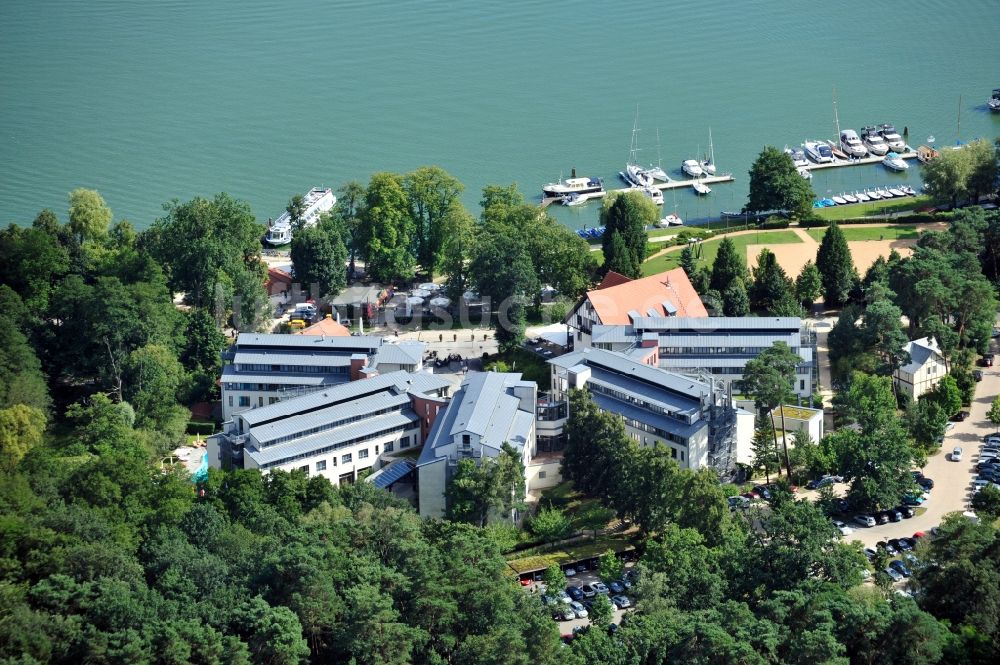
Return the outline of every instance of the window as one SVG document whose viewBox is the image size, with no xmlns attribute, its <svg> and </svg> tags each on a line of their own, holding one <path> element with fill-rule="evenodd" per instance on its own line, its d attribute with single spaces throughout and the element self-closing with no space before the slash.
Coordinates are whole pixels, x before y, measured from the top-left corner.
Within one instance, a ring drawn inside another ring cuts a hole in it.
<svg viewBox="0 0 1000 665">
<path fill-rule="evenodd" d="M 250 406 L 250 400 L 249 396 L 240 396 L 239 399 L 239 406 L 242 407 L 246 407 Z"/>
<path fill-rule="evenodd" d="M 805 389 L 805 382 L 804 380 L 800 380 L 800 391 L 804 391 Z"/>
<path fill-rule="evenodd" d="M 325 471 L 327 466 L 326 461 L 327 460 L 321 460 L 315 463 L 315 470 L 318 472 Z"/>
<path fill-rule="evenodd" d="M 348 464 L 352 462 L 352 453 L 348 453 L 341 456 L 341 463 L 346 464 Z"/>
<path fill-rule="evenodd" d="M 671 447 L 671 455 L 672 459 L 677 459 L 677 449 Z"/>
<path fill-rule="evenodd" d="M 362 459 L 367 459 L 369 455 L 369 453 L 368 449 L 362 449 L 358 451 L 358 456 L 359 460 Z"/>
<path fill-rule="evenodd" d="M 388 452 L 393 452 L 394 448 L 394 444 L 391 440 L 385 444 L 385 452 L 390 453 Z"/>
<path fill-rule="evenodd" d="M 379 445 L 375 445 L 375 447 L 374 451 L 377 456 L 379 453 Z"/>
<path fill-rule="evenodd" d="M 297 470 L 301 471 L 307 475 L 309 474 L 309 466 L 307 465 L 303 465 Z"/>
<path fill-rule="evenodd" d="M 462 444 L 464 445 L 468 445 L 471 443 L 471 439 L 470 435 L 466 434 L 462 436 Z"/>
<path fill-rule="evenodd" d="M 407 434 L 407 436 L 403 436 L 400 440 L 400 449 L 404 449 L 410 447 L 410 438 Z"/>
<path fill-rule="evenodd" d="M 230 395 L 228 398 L 228 403 L 229 407 L 233 407 L 234 401 L 233 396 Z"/>
<path fill-rule="evenodd" d="M 258 406 L 262 407 L 264 404 L 264 400 L 263 396 L 260 396 L 258 399 Z"/>
<path fill-rule="evenodd" d="M 278 401 L 276 397 L 269 397 L 268 402 L 269 405 L 272 404 L 276 403 Z"/>
<path fill-rule="evenodd" d="M 546 471 L 539 471 L 538 478 L 541 479 L 545 479 L 546 477 Z"/>
</svg>

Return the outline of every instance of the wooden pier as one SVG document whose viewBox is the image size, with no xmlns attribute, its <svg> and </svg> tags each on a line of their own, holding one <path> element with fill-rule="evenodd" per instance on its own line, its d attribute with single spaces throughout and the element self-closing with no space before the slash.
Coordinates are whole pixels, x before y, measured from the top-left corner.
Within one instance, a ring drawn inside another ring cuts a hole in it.
<svg viewBox="0 0 1000 665">
<path fill-rule="evenodd" d="M 811 171 L 832 168 L 862 165 L 878 164 L 882 162 L 885 156 L 871 156 L 855 159 L 836 159 L 832 162 L 820 164 L 812 163 L 801 168 Z M 901 158 L 905 160 L 916 159 L 918 156 L 917 152 L 912 150 L 902 153 L 898 153 Z"/>
<path fill-rule="evenodd" d="M 670 180 L 666 182 L 654 182 L 653 187 L 662 191 L 680 189 L 692 186 L 695 181 L 708 185 L 730 182 L 735 180 L 732 173 L 726 173 L 714 176 L 707 176 L 696 179 L 690 179 Z M 555 203 L 561 203 L 562 197 L 548 197 L 542 199 L 540 206 L 543 208 Z M 607 193 L 618 193 L 638 190 L 641 188 L 629 187 L 607 190 Z"/>
</svg>

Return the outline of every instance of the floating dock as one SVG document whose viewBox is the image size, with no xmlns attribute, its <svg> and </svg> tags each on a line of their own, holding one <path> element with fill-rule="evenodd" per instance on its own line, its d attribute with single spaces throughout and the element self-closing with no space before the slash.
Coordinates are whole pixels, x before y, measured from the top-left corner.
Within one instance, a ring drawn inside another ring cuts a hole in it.
<svg viewBox="0 0 1000 665">
<path fill-rule="evenodd" d="M 671 180 L 664 182 L 656 182 L 651 186 L 662 191 L 679 189 L 691 187 L 695 181 L 708 185 L 730 182 L 735 180 L 732 173 L 725 173 L 714 176 L 707 176 L 696 179 L 689 179 Z M 561 203 L 563 197 L 544 197 L 539 205 L 543 208 L 555 203 Z M 633 187 L 626 187 L 624 188 L 607 190 L 607 193 L 615 193 L 626 192 L 641 189 Z M 598 198 L 595 195 L 588 198 Z"/>
<path fill-rule="evenodd" d="M 880 164 L 885 156 L 870 156 L 854 159 L 836 159 L 832 162 L 820 164 L 814 163 L 801 167 L 806 170 L 810 171 L 841 167 L 863 165 Z M 919 154 L 911 149 L 903 153 L 898 153 L 901 158 L 905 160 L 916 159 Z"/>
</svg>

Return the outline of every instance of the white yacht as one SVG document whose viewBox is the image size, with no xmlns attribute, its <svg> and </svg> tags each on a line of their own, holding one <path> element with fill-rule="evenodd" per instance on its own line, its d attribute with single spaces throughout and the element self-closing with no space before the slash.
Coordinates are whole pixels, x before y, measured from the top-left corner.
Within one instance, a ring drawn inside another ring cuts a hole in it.
<svg viewBox="0 0 1000 665">
<path fill-rule="evenodd" d="M 864 127 L 861 136 L 862 140 L 867 148 L 873 155 L 880 156 L 886 155 L 889 151 L 889 147 L 880 132 L 874 126 Z"/>
<path fill-rule="evenodd" d="M 664 203 L 664 199 L 662 191 L 656 187 L 650 186 L 640 188 L 644 195 L 652 201 L 656 205 L 661 207 Z"/>
<path fill-rule="evenodd" d="M 700 195 L 707 195 L 712 191 L 709 187 L 699 180 L 694 180 L 692 186 L 695 192 Z"/>
<path fill-rule="evenodd" d="M 904 159 L 894 152 L 889 152 L 882 161 L 882 164 L 891 170 L 899 172 L 907 170 L 909 166 Z"/>
<path fill-rule="evenodd" d="M 575 172 L 573 177 L 554 183 L 549 183 L 543 186 L 542 190 L 544 198 L 563 197 L 572 194 L 586 194 L 603 193 L 604 189 L 602 180 L 598 178 L 584 177 L 575 177 Z"/>
<path fill-rule="evenodd" d="M 683 172 L 691 177 L 696 178 L 703 177 L 705 173 L 700 162 L 694 159 L 683 160 L 682 167 Z"/>
<path fill-rule="evenodd" d="M 790 156 L 794 164 L 797 168 L 808 167 L 810 163 L 801 147 L 797 148 L 790 148 L 786 146 L 784 152 Z"/>
<path fill-rule="evenodd" d="M 654 183 L 654 177 L 643 167 L 638 165 L 637 155 L 640 150 L 637 140 L 639 130 L 638 121 L 639 115 L 637 106 L 633 127 L 628 158 L 626 163 L 625 170 L 619 173 L 623 180 L 635 187 L 651 187 Z"/>
<path fill-rule="evenodd" d="M 701 166 L 704 173 L 713 177 L 716 173 L 716 168 L 714 154 L 714 146 L 712 138 L 711 128 L 709 128 L 709 153 L 706 159 L 701 162 Z"/>
<path fill-rule="evenodd" d="M 907 147 L 902 137 L 892 124 L 885 123 L 881 125 L 879 130 L 881 135 L 888 146 L 889 150 L 896 152 L 904 152 Z"/>
<path fill-rule="evenodd" d="M 683 221 L 681 217 L 674 213 L 667 215 L 660 220 L 658 226 L 665 228 L 672 226 L 683 226 Z"/>
<path fill-rule="evenodd" d="M 842 150 L 850 157 L 855 157 L 859 158 L 867 156 L 868 151 L 857 134 L 853 129 L 845 129 L 840 132 L 840 145 Z"/>
<path fill-rule="evenodd" d="M 314 226 L 318 223 L 321 214 L 332 209 L 337 201 L 331 189 L 313 188 L 302 197 L 302 212 L 297 223 L 302 228 Z M 271 245 L 283 245 L 291 242 L 293 234 L 293 220 L 290 212 L 286 211 L 275 220 L 268 222 L 268 230 L 264 240 Z"/>
<path fill-rule="evenodd" d="M 817 163 L 829 163 L 833 161 L 833 154 L 830 146 L 822 142 L 816 141 L 808 141 L 802 144 L 803 153 L 811 160 Z"/>
</svg>

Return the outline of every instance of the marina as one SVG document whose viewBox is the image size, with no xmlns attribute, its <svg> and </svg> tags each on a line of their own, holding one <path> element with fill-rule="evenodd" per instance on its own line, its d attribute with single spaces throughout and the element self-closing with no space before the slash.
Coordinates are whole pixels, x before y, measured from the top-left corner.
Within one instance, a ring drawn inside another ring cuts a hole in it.
<svg viewBox="0 0 1000 665">
<path fill-rule="evenodd" d="M 835 158 L 831 161 L 820 164 L 816 163 L 811 163 L 800 168 L 811 171 L 834 168 L 864 165 L 878 164 L 882 163 L 885 158 L 885 156 L 871 156 L 844 160 Z M 907 145 L 906 151 L 897 155 L 904 160 L 917 159 L 919 154 Z"/>
<path fill-rule="evenodd" d="M 647 187 L 661 191 L 674 190 L 694 187 L 698 184 L 705 185 L 733 182 L 736 181 L 731 172 L 718 175 L 702 177 L 697 179 L 674 180 L 670 180 L 666 182 L 655 182 Z M 554 203 L 562 202 L 563 197 L 544 197 L 541 202 L 541 207 L 544 208 Z M 611 193 L 619 193 L 631 191 L 642 191 L 642 188 L 632 187 L 627 187 L 608 191 Z M 589 198 L 599 198 L 604 196 L 604 192 L 595 196 L 591 194 Z"/>
</svg>

